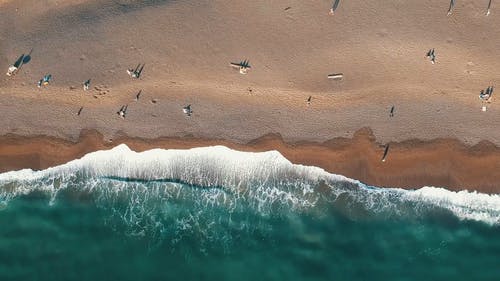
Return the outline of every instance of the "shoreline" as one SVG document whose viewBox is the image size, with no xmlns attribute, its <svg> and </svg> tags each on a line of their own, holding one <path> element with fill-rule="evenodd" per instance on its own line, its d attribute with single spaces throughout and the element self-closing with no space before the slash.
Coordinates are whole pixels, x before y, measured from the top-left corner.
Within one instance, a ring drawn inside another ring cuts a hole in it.
<svg viewBox="0 0 500 281">
<path fill-rule="evenodd" d="M 488 141 L 483 141 L 471 146 L 454 139 L 436 139 L 431 141 L 409 140 L 398 142 L 391 142 L 386 162 L 381 162 L 384 146 L 378 143 L 370 128 L 362 128 L 355 133 L 352 138 L 336 138 L 323 142 L 285 142 L 279 134 L 268 134 L 244 144 L 221 139 L 209 139 L 189 137 L 166 137 L 147 139 L 122 135 L 115 138 L 111 141 L 105 140 L 102 134 L 95 130 L 82 130 L 77 142 L 49 136 L 22 136 L 9 134 L 0 137 L 0 172 L 29 168 L 35 170 L 45 169 L 71 161 L 93 151 L 109 149 L 122 143 L 127 144 L 133 151 L 142 151 L 155 148 L 172 149 L 186 149 L 204 146 L 222 145 L 239 151 L 256 152 L 277 150 L 292 163 L 320 167 L 331 173 L 338 174 L 358 180 L 369 185 L 381 187 L 395 187 L 409 189 L 415 189 L 425 186 L 443 187 L 453 191 L 464 190 L 475 191 L 492 194 L 500 192 L 500 169 L 500 147 Z"/>
</svg>

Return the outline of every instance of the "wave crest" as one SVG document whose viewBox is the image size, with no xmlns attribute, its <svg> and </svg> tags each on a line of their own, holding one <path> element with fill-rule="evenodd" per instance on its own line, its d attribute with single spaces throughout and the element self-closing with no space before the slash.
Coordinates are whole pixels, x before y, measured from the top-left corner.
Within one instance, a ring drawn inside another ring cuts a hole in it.
<svg viewBox="0 0 500 281">
<path fill-rule="evenodd" d="M 0 174 L 0 202 L 4 205 L 18 196 L 38 192 L 48 194 L 52 204 L 56 202 L 60 193 L 89 193 L 99 205 L 111 210 L 112 216 L 125 223 L 131 235 L 141 235 L 145 233 L 170 234 L 178 238 L 189 232 L 203 233 L 203 237 L 216 237 L 215 233 L 227 232 L 224 239 L 230 239 L 232 231 L 263 229 L 273 227 L 267 220 L 282 217 L 298 212 L 323 213 L 331 207 L 353 219 L 375 218 L 380 219 L 424 218 L 438 211 L 446 211 L 461 220 L 477 220 L 493 225 L 500 225 L 500 196 L 465 191 L 453 192 L 440 188 L 426 187 L 416 190 L 408 190 L 370 187 L 352 179 L 329 173 L 320 168 L 293 164 L 276 151 L 256 153 L 235 151 L 223 146 L 208 147 L 185 150 L 171 150 L 155 149 L 139 153 L 132 151 L 125 145 L 120 145 L 110 150 L 90 153 L 81 158 L 59 166 L 40 171 L 24 170 Z"/>
</svg>

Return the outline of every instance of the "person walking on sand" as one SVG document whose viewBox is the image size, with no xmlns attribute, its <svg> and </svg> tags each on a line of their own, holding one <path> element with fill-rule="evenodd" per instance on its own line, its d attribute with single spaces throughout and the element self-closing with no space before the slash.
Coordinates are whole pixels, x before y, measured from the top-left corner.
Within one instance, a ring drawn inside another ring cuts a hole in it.
<svg viewBox="0 0 500 281">
<path fill-rule="evenodd" d="M 128 106 L 129 105 L 123 105 L 117 113 L 122 119 L 125 119 Z"/>
<path fill-rule="evenodd" d="M 334 0 L 334 1 L 329 13 L 330 15 L 334 15 L 334 13 L 336 10 L 339 4 L 340 0 Z"/>
<path fill-rule="evenodd" d="M 452 13 L 454 6 L 455 0 L 451 0 L 450 3 L 449 9 L 447 15 L 448 16 L 450 16 Z"/>
<path fill-rule="evenodd" d="M 133 78 L 137 78 L 136 79 L 140 78 L 141 75 L 144 68 L 145 64 L 138 64 L 136 67 L 136 68 L 131 69 L 127 69 L 127 73 Z"/>
<path fill-rule="evenodd" d="M 138 101 L 142 92 L 142 88 L 136 95 L 134 101 Z"/>
<path fill-rule="evenodd" d="M 479 97 L 481 100 L 483 105 L 482 106 L 482 111 L 486 111 L 487 109 L 487 104 L 492 102 L 492 96 L 494 88 L 493 86 L 489 86 L 486 90 L 481 90 Z"/>
<path fill-rule="evenodd" d="M 432 64 L 435 64 L 436 57 L 435 53 L 434 48 L 428 51 L 426 56 L 429 58 L 430 58 Z"/>
<path fill-rule="evenodd" d="M 487 9 L 486 15 L 487 17 L 490 13 L 490 11 L 492 0 L 489 0 L 488 6 Z"/>
<path fill-rule="evenodd" d="M 493 86 L 489 86 L 486 90 L 487 91 L 481 90 L 479 97 L 479 98 L 485 102 L 491 103 L 491 99 L 494 88 Z"/>
<path fill-rule="evenodd" d="M 394 117 L 394 114 L 395 106 L 393 105 L 390 110 L 389 118 L 390 117 Z"/>
</svg>

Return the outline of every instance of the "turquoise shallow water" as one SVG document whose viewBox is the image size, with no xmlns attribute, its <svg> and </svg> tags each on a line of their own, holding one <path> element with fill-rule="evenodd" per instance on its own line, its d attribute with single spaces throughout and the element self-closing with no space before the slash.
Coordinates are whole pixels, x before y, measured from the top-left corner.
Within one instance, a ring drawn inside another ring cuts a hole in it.
<svg viewBox="0 0 500 281">
<path fill-rule="evenodd" d="M 162 240 L 149 232 L 143 236 L 131 235 L 120 219 L 110 219 L 110 210 L 100 208 L 90 201 L 71 198 L 60 199 L 56 205 L 49 206 L 43 197 L 29 196 L 14 200 L 7 209 L 0 212 L 0 280 L 150 280 L 154 279 L 213 280 L 352 280 L 384 280 L 388 278 L 402 280 L 498 280 L 500 272 L 498 265 L 500 258 L 500 229 L 476 222 L 461 222 L 451 216 L 444 214 L 416 221 L 375 219 L 353 220 L 331 209 L 319 216 L 291 214 L 281 218 L 243 218 L 254 221 L 259 226 L 249 231 L 237 229 L 222 232 L 226 235 L 231 235 L 231 239 L 202 237 L 198 230 L 186 231 L 177 243 L 172 242 L 174 235 L 166 233 Z"/>
<path fill-rule="evenodd" d="M 0 280 L 305 280 L 500 280 L 500 233 L 498 197 L 471 193 L 451 193 L 433 187 L 413 192 L 371 188 L 357 182 L 325 173 L 321 169 L 293 165 L 276 154 L 249 155 L 230 151 L 199 151 L 188 156 L 183 152 L 169 156 L 172 152 L 154 152 L 155 158 L 142 154 L 135 154 L 122 147 L 119 151 L 103 152 L 54 169 L 40 172 L 22 171 L 0 175 Z"/>
</svg>

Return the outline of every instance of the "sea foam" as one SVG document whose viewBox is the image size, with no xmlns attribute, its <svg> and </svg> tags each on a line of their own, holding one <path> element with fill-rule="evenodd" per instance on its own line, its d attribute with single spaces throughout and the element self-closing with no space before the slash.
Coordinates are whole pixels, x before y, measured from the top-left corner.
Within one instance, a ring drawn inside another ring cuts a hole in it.
<svg viewBox="0 0 500 281">
<path fill-rule="evenodd" d="M 218 207 L 228 208 L 229 212 L 238 208 L 242 209 L 242 204 L 261 215 L 273 215 L 277 210 L 308 211 L 323 203 L 334 204 L 341 198 L 348 201 L 346 208 L 361 207 L 370 213 L 391 217 L 424 216 L 434 209 L 446 210 L 462 220 L 477 220 L 493 225 L 500 225 L 500 196 L 466 191 L 454 192 L 442 188 L 426 187 L 415 190 L 370 187 L 358 181 L 342 176 L 329 173 L 320 168 L 293 164 L 276 151 L 261 152 L 257 153 L 235 151 L 223 146 L 204 147 L 185 150 L 174 150 L 155 149 L 137 153 L 122 144 L 110 150 L 90 153 L 81 158 L 59 166 L 40 171 L 24 170 L 8 172 L 0 174 L 0 201 L 6 202 L 22 194 L 28 194 L 35 190 L 48 192 L 51 196 L 51 202 L 56 201 L 58 192 L 70 187 L 88 192 L 99 190 L 100 194 L 105 194 L 105 200 L 109 200 L 118 193 L 128 192 L 130 209 L 137 210 L 136 204 L 141 204 L 141 213 L 152 201 L 143 198 L 164 198 L 164 202 L 186 191 L 185 185 L 195 188 L 181 196 L 202 202 L 203 208 Z M 144 184 L 155 183 L 154 187 L 143 188 Z"/>
</svg>

